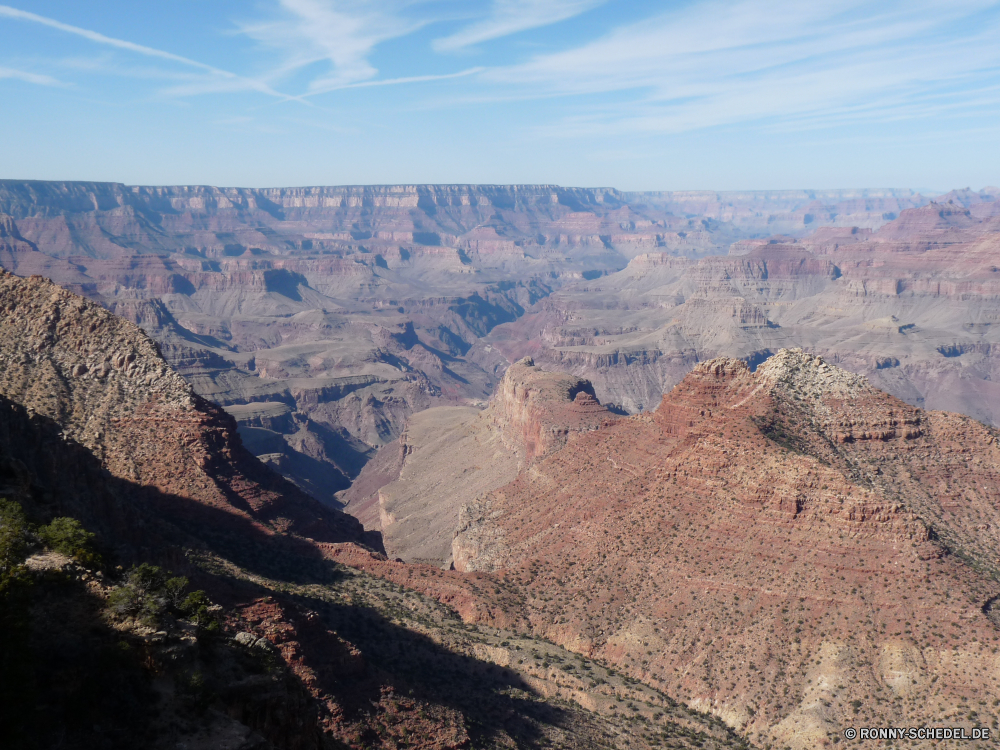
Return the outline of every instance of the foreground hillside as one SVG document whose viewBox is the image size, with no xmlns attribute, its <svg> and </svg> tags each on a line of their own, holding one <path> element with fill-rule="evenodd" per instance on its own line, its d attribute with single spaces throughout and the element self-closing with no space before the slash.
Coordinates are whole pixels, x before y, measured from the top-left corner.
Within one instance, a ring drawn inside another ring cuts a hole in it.
<svg viewBox="0 0 1000 750">
<path fill-rule="evenodd" d="M 453 543 L 454 566 L 497 581 L 496 597 L 487 588 L 477 590 L 479 622 L 503 622 L 609 664 L 694 706 L 713 713 L 765 746 L 812 748 L 838 743 L 845 726 L 997 726 L 1000 695 L 1000 638 L 994 605 L 1000 593 L 996 553 L 1000 523 L 1000 449 L 997 432 L 964 416 L 916 409 L 874 388 L 866 381 L 799 350 L 781 351 L 752 372 L 739 360 L 721 359 L 699 364 L 650 414 L 604 421 L 529 463 L 511 482 L 495 481 L 474 498 L 467 495 Z M 513 366 L 490 408 L 523 414 L 533 367 Z M 442 457 L 431 440 L 412 445 L 402 466 L 417 478 Z M 408 581 L 407 565 L 384 563 L 381 574 Z M 417 579 L 410 585 L 440 595 Z M 505 392 L 525 394 L 521 399 L 501 398 Z M 445 506 L 455 502 L 454 495 L 441 494 Z"/>
<path fill-rule="evenodd" d="M 135 326 L 41 278 L 22 279 L 2 273 L 0 285 L 0 635 L 0 725 L 5 747 L 254 749 L 558 747 L 562 748 L 747 747 L 747 743 L 721 722 L 678 704 L 662 692 L 529 634 L 465 624 L 456 610 L 477 612 L 486 580 L 412 565 L 407 572 L 455 608 L 374 573 L 390 563 L 376 549 L 381 541 L 351 517 L 326 508 L 265 468 L 242 447 L 233 418 L 199 397 L 166 365 L 152 340 Z"/>
</svg>

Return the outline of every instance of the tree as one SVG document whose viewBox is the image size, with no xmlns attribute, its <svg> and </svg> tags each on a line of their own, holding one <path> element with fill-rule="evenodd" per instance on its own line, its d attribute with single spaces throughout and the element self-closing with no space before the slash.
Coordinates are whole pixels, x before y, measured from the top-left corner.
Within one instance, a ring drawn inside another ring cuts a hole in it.
<svg viewBox="0 0 1000 750">
<path fill-rule="evenodd" d="M 75 519 L 67 517 L 57 517 L 49 524 L 40 528 L 38 532 L 39 536 L 46 545 L 53 550 L 74 558 L 82 564 L 92 567 L 100 565 L 101 560 L 99 555 L 94 551 L 94 534 L 88 531 Z"/>
</svg>

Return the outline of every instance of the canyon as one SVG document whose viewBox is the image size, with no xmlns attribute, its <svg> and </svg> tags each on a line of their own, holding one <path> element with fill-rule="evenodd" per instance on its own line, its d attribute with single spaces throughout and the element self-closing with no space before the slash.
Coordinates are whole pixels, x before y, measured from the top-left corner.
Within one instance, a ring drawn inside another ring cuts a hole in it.
<svg viewBox="0 0 1000 750">
<path fill-rule="evenodd" d="M 529 355 L 543 366 L 590 378 L 599 399 L 634 413 L 650 408 L 698 362 L 725 355 L 741 358 L 753 367 L 781 348 L 803 347 L 848 370 L 864 375 L 880 388 L 914 405 L 965 413 L 991 425 L 1000 422 L 997 347 L 1000 312 L 1000 227 L 996 201 L 972 203 L 968 209 L 950 199 L 907 210 L 875 231 L 827 226 L 802 237 L 775 237 L 734 243 L 727 255 L 690 259 L 652 253 L 637 255 L 621 272 L 558 290 L 513 322 L 497 326 L 485 340 L 512 360 Z"/>
<path fill-rule="evenodd" d="M 601 400 L 632 412 L 652 403 L 698 359 L 720 354 L 677 342 L 678 350 L 638 349 L 629 339 L 612 360 L 657 359 L 649 366 L 632 367 L 620 378 L 607 357 L 556 352 L 569 340 L 535 315 L 556 291 L 578 288 L 586 298 L 593 283 L 630 274 L 650 258 L 696 261 L 779 232 L 796 237 L 823 227 L 877 230 L 910 209 L 928 205 L 928 198 L 907 190 L 782 191 L 637 193 L 540 185 L 432 185 L 247 189 L 194 186 L 160 187 L 0 180 L 0 265 L 20 275 L 40 274 L 143 327 L 158 343 L 167 361 L 204 397 L 230 410 L 249 449 L 285 477 L 333 508 L 375 450 L 399 437 L 410 414 L 435 406 L 483 407 L 509 363 L 526 354 L 512 338 L 535 335 L 537 321 L 554 351 L 538 352 L 538 361 L 591 379 Z M 627 336 L 634 329 L 627 310 L 607 304 L 599 331 Z M 989 190 L 954 194 L 984 216 L 995 203 Z"/>
<path fill-rule="evenodd" d="M 211 596 L 220 632 L 203 658 L 177 622 L 162 632 L 100 616 L 163 674 L 164 716 L 183 716 L 192 665 L 213 684 L 210 720 L 188 727 L 202 746 L 261 747 L 825 747 L 840 744 L 846 726 L 1000 726 L 999 408 L 1000 190 L 957 191 L 931 199 L 908 191 L 822 191 L 643 193 L 547 186 L 400 186 L 256 190 L 1 181 L 0 272 L 0 496 L 15 499 L 36 525 L 70 515 L 92 531 L 121 568 L 94 570 L 35 545 L 25 564 L 43 587 L 53 574 L 76 576 L 96 613 L 125 583 L 125 566 L 151 561 L 185 576 Z"/>
<path fill-rule="evenodd" d="M 346 511 L 363 522 L 366 529 L 378 531 L 388 552 L 394 557 L 449 569 L 453 566 L 452 543 L 462 503 L 511 481 L 536 460 L 562 448 L 573 435 L 595 429 L 617 417 L 597 402 L 589 381 L 541 370 L 527 357 L 508 368 L 489 406 L 484 411 L 466 407 L 437 407 L 412 415 L 401 438 L 381 449 L 371 463 L 367 464 L 351 488 L 341 496 Z"/>
<path fill-rule="evenodd" d="M 154 343 L 140 328 L 40 277 L 21 278 L 0 274 L 0 532 L 0 630 L 5 642 L 0 722 L 12 747 L 217 748 L 456 748 L 522 746 L 576 748 L 686 747 L 746 748 L 748 743 L 718 720 L 679 704 L 659 691 L 529 634 L 476 624 L 484 579 L 410 565 L 408 573 L 422 578 L 427 595 L 377 573 L 388 563 L 378 538 L 350 516 L 324 506 L 266 467 L 242 446 L 233 417 L 200 397 L 165 362 Z M 202 612 L 191 616 L 163 599 L 154 613 L 121 615 L 122 593 L 135 592 L 141 575 L 155 582 L 159 569 L 161 565 L 200 587 Z M 101 552 L 60 551 L 23 526 L 58 521 L 83 524 Z M 557 664 L 587 671 L 588 679 L 564 672 Z"/>
<path fill-rule="evenodd" d="M 722 719 L 761 746 L 812 748 L 836 745 L 846 725 L 997 724 L 994 701 L 1000 698 L 1000 639 L 994 607 L 1000 592 L 996 554 L 1000 516 L 1000 433 L 963 415 L 918 409 L 874 388 L 867 380 L 796 349 L 782 350 L 752 371 L 744 362 L 727 357 L 700 363 L 648 413 L 625 417 L 589 409 L 582 429 L 565 429 L 565 415 L 578 401 L 546 388 L 549 382 L 582 383 L 520 361 L 511 367 L 487 412 L 472 418 L 452 406 L 463 439 L 483 446 L 495 456 L 497 443 L 524 446 L 522 425 L 546 425 L 559 442 L 506 473 L 484 471 L 482 452 L 449 453 L 438 444 L 443 433 L 415 433 L 403 439 L 402 467 L 377 495 L 388 552 L 418 548 L 421 533 L 434 541 L 441 535 L 422 524 L 428 503 L 455 525 L 450 564 L 460 572 L 491 576 L 498 582 L 494 598 L 487 587 L 478 617 L 494 623 L 519 613 L 517 628 L 599 660 Z M 492 425 L 494 444 L 483 438 Z"/>
</svg>

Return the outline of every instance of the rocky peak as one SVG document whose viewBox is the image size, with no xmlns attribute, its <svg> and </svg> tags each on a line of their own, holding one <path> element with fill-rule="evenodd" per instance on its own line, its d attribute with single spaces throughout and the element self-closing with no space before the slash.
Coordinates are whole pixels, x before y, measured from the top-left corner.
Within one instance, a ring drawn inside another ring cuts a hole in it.
<svg viewBox="0 0 1000 750">
<path fill-rule="evenodd" d="M 3 334 L 0 338 L 0 387 L 5 395 L 32 411 L 61 423 L 67 436 L 100 455 L 108 436 L 106 428 L 112 421 L 131 418 L 145 406 L 154 403 L 160 409 L 182 413 L 194 408 L 196 398 L 190 386 L 164 362 L 155 343 L 140 329 L 96 305 L 37 276 L 24 279 L 0 271 L 0 314 L 3 318 Z"/>
<path fill-rule="evenodd" d="M 756 373 L 756 378 L 770 387 L 790 393 L 794 393 L 806 399 L 854 398 L 862 394 L 870 394 L 876 392 L 864 377 L 828 364 L 821 357 L 810 354 L 799 348 L 783 349 L 760 365 Z"/>
<path fill-rule="evenodd" d="M 264 467 L 241 444 L 233 418 L 201 397 L 165 363 L 157 346 L 141 329 L 104 309 L 37 276 L 25 279 L 0 271 L 0 396 L 24 407 L 32 418 L 58 429 L 63 439 L 83 447 L 131 494 L 177 497 L 174 508 L 212 507 L 270 530 L 295 531 L 322 541 L 363 540 L 361 525 L 351 518 L 328 510 Z"/>
<path fill-rule="evenodd" d="M 536 366 L 531 357 L 524 357 L 509 368 L 499 384 L 487 410 L 488 417 L 498 431 L 504 444 L 519 455 L 526 464 L 562 447 L 570 434 L 595 429 L 603 422 L 615 417 L 596 399 L 593 387 L 589 381 L 562 373 L 548 372 Z"/>
<path fill-rule="evenodd" d="M 741 360 L 723 357 L 698 363 L 683 381 L 664 397 L 664 405 L 672 408 L 682 404 L 725 406 L 732 409 L 748 406 L 751 400 L 772 399 L 795 402 L 799 409 L 830 413 L 831 405 L 863 397 L 884 396 L 863 377 L 829 364 L 820 357 L 809 353 L 800 348 L 781 349 L 765 361 L 754 372 Z"/>
<path fill-rule="evenodd" d="M 962 493 L 948 488 L 966 483 L 972 487 L 1000 470 L 1000 442 L 995 431 L 966 417 L 942 412 L 926 412 L 874 388 L 866 378 L 846 371 L 800 349 L 786 349 L 772 356 L 752 373 L 741 361 L 721 358 L 701 363 L 666 396 L 652 419 L 668 434 L 695 442 L 718 431 L 721 419 L 738 419 L 784 449 L 817 458 L 825 465 L 839 467 L 845 475 L 900 499 L 947 545 L 986 570 L 999 571 L 992 550 L 1000 541 L 1000 514 L 986 495 L 976 492 L 955 501 Z M 976 460 L 969 458 L 975 445 Z"/>
</svg>

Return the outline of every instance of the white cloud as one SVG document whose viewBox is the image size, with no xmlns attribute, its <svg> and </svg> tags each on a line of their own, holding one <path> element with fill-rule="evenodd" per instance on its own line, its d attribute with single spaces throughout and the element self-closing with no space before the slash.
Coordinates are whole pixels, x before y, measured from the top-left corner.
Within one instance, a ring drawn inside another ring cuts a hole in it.
<svg viewBox="0 0 1000 750">
<path fill-rule="evenodd" d="M 339 89 L 362 88 L 405 84 L 412 83 L 445 80 L 465 77 L 479 73 L 486 69 L 480 67 L 476 67 L 453 73 L 448 74 L 432 75 L 410 76 L 390 79 L 384 79 L 364 81 L 356 83 L 346 84 L 335 88 Z M 333 90 L 331 87 L 324 90 Z"/>
<path fill-rule="evenodd" d="M 279 50 L 284 56 L 284 62 L 269 74 L 274 79 L 305 67 L 325 62 L 328 68 L 309 83 L 309 93 L 319 93 L 344 87 L 374 78 L 378 72 L 368 59 L 378 43 L 412 33 L 423 23 L 402 18 L 400 2 L 385 0 L 375 3 L 358 0 L 280 0 L 280 6 L 285 13 L 283 18 L 269 22 L 242 26 L 241 31 L 266 46 Z"/>
<path fill-rule="evenodd" d="M 605 0 L 494 0 L 490 15 L 483 20 L 473 24 L 447 37 L 436 39 L 433 44 L 434 49 L 440 51 L 449 51 L 456 50 L 530 29 L 546 26 L 572 17 L 603 3 Z"/>
<path fill-rule="evenodd" d="M 168 52 L 127 41 L 107 36 L 98 32 L 71 25 L 46 17 L 0 4 L 0 18 L 6 18 L 39 24 L 81 37 L 98 44 L 104 45 L 141 55 L 160 59 L 199 69 L 209 74 L 210 80 L 203 82 L 204 90 L 254 90 L 274 96 L 284 97 L 262 81 L 243 77 L 207 64 Z M 191 89 L 197 94 L 202 90 Z"/>
<path fill-rule="evenodd" d="M 826 0 L 810 3 L 787 0 L 739 0 L 705 3 L 615 30 L 603 38 L 563 52 L 538 56 L 523 64 L 489 70 L 483 75 L 508 96 L 577 96 L 571 103 L 580 108 L 580 115 L 551 126 L 551 133 L 578 134 L 676 132 L 771 118 L 813 124 L 836 117 L 881 117 L 904 111 L 917 114 L 961 105 L 968 95 L 952 101 L 934 93 L 938 87 L 985 89 L 997 82 L 1000 60 L 996 14 L 981 13 L 995 4 L 980 0 L 955 0 L 948 4 L 924 1 L 873 4 L 850 0 Z M 605 94 L 619 92 L 615 105 L 597 104 Z"/>
<path fill-rule="evenodd" d="M 32 73 L 4 67 L 0 67 L 0 79 L 13 79 L 44 86 L 65 86 L 66 84 L 50 76 L 41 74 Z"/>
</svg>

